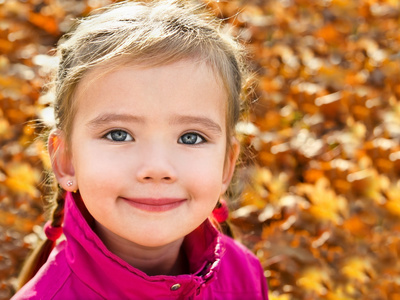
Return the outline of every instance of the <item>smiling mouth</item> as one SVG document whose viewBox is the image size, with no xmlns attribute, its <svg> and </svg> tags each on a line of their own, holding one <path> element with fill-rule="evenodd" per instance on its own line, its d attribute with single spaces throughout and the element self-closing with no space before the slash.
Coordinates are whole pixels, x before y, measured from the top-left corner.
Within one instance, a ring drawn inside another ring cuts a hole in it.
<svg viewBox="0 0 400 300">
<path fill-rule="evenodd" d="M 147 211 L 150 212 L 162 212 L 171 210 L 178 207 L 186 201 L 186 199 L 178 198 L 135 198 L 131 199 L 125 198 L 121 198 L 125 201 L 130 205 L 141 210 Z"/>
</svg>

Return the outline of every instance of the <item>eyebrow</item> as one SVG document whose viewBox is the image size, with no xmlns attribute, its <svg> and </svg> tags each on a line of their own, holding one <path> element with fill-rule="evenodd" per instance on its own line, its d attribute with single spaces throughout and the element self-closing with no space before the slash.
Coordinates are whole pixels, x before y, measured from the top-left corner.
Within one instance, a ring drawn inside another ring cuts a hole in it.
<svg viewBox="0 0 400 300">
<path fill-rule="evenodd" d="M 141 123 L 145 123 L 144 117 L 128 114 L 104 113 L 91 120 L 87 124 L 87 126 L 94 129 L 99 126 L 106 125 L 110 123 L 117 122 Z M 200 116 L 180 115 L 176 115 L 171 118 L 170 123 L 171 125 L 180 124 L 185 124 L 189 125 L 194 124 L 206 127 L 207 129 L 212 131 L 218 134 L 222 134 L 222 129 L 219 124 L 218 124 L 208 117 Z"/>
<path fill-rule="evenodd" d="M 222 130 L 220 126 L 215 122 L 211 119 L 207 117 L 199 116 L 198 116 L 177 115 L 172 118 L 170 123 L 173 124 L 195 124 L 203 126 L 212 131 L 218 134 L 222 134 Z"/>
<path fill-rule="evenodd" d="M 87 123 L 87 127 L 93 128 L 115 122 L 122 122 L 139 123 L 143 123 L 144 121 L 143 117 L 127 114 L 126 114 L 104 113 L 106 114 L 102 114 L 91 120 Z"/>
</svg>

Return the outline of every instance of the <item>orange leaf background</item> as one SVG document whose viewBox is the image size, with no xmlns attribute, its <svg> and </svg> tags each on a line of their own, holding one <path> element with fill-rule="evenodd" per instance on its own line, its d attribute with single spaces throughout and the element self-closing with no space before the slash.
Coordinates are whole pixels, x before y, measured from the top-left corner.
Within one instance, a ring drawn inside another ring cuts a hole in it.
<svg viewBox="0 0 400 300">
<path fill-rule="evenodd" d="M 211 9 L 248 48 L 251 66 L 258 83 L 252 98 L 253 104 L 249 113 L 238 126 L 239 138 L 246 147 L 242 168 L 236 173 L 240 183 L 235 186 L 241 194 L 230 202 L 232 222 L 236 228 L 238 238 L 260 258 L 269 284 L 271 299 L 400 299 L 400 75 L 400 4 L 398 0 L 234 0 L 230 1 L 206 1 Z M 44 170 L 49 164 L 44 145 L 37 137 L 42 131 L 36 118 L 47 118 L 49 102 L 41 93 L 54 61 L 51 51 L 60 35 L 69 28 L 72 19 L 85 15 L 95 8 L 108 4 L 111 0 L 8 0 L 0 2 L 0 290 L 0 299 L 7 299 L 14 293 L 13 284 L 25 257 L 43 236 L 40 226 L 44 223 L 43 206 L 46 189 Z"/>
</svg>

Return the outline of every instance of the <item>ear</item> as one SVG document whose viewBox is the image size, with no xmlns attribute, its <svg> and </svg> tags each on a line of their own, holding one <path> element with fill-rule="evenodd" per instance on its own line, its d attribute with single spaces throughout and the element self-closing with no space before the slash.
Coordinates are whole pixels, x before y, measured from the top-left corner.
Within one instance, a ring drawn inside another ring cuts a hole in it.
<svg viewBox="0 0 400 300">
<path fill-rule="evenodd" d="M 70 155 L 67 148 L 67 143 L 65 135 L 61 130 L 57 129 L 52 131 L 49 136 L 48 143 L 48 149 L 51 161 L 53 171 L 55 175 L 58 182 L 63 189 L 67 191 L 74 191 L 78 189 L 77 183 L 75 179 L 75 173 Z"/>
<path fill-rule="evenodd" d="M 226 191 L 227 190 L 233 176 L 235 170 L 236 164 L 240 151 L 240 144 L 238 140 L 234 137 L 233 138 L 232 136 L 230 149 L 228 149 L 224 167 L 223 179 L 221 189 L 221 195 L 223 195 Z"/>
</svg>

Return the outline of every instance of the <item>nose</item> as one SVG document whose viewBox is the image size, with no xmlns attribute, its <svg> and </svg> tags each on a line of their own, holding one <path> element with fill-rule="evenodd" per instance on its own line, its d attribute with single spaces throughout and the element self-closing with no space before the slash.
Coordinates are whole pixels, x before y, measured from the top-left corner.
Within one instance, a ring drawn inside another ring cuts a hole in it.
<svg viewBox="0 0 400 300">
<path fill-rule="evenodd" d="M 141 151 L 143 155 L 141 155 L 140 162 L 137 172 L 137 180 L 144 183 L 151 182 L 158 182 L 171 183 L 175 181 L 177 177 L 173 162 L 173 155 L 169 153 L 167 149 L 157 146 L 159 147 L 148 147 L 142 151 Z"/>
</svg>

